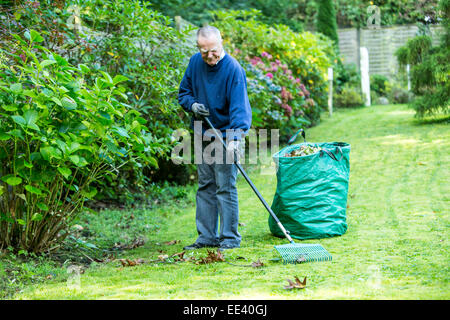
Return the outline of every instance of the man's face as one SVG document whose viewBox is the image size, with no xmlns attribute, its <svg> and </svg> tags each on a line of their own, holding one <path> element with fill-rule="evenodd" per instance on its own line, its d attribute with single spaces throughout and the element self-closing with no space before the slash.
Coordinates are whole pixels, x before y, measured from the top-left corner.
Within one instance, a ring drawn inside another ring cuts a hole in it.
<svg viewBox="0 0 450 320">
<path fill-rule="evenodd" d="M 214 37 L 208 37 L 208 38 L 200 36 L 197 40 L 197 44 L 203 59 L 208 65 L 213 66 L 218 62 L 222 53 L 222 45 L 220 41 Z"/>
</svg>

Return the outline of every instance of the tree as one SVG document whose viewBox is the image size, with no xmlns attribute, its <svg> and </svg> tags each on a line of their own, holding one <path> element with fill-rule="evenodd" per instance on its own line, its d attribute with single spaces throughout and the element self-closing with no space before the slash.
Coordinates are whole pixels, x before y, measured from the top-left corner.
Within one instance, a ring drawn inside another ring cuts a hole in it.
<svg viewBox="0 0 450 320">
<path fill-rule="evenodd" d="M 404 46 L 399 48 L 396 52 L 397 59 L 400 66 L 404 66 L 408 64 L 411 66 L 411 78 L 412 90 L 415 95 L 415 98 L 411 105 L 416 111 L 416 116 L 420 118 L 439 113 L 448 114 L 450 110 L 450 81 L 448 81 L 448 76 L 450 72 L 450 51 L 449 47 L 450 31 L 450 0 L 441 0 L 439 5 L 443 25 L 445 29 L 440 46 L 433 47 L 432 42 L 430 37 L 426 35 L 421 35 L 411 39 Z"/>
<path fill-rule="evenodd" d="M 321 33 L 333 40 L 337 47 L 338 44 L 338 39 L 336 17 L 336 12 L 334 6 L 333 0 L 317 0 L 318 10 L 316 26 L 316 31 Z"/>
</svg>

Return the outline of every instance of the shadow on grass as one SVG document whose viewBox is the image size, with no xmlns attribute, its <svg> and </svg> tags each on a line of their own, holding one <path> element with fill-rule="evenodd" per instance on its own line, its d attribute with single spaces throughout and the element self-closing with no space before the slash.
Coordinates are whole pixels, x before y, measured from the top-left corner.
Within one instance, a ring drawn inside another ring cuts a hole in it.
<svg viewBox="0 0 450 320">
<path fill-rule="evenodd" d="M 418 126 L 423 125 L 444 124 L 450 124 L 450 114 L 448 115 L 440 115 L 414 119 L 413 124 L 414 125 Z"/>
</svg>

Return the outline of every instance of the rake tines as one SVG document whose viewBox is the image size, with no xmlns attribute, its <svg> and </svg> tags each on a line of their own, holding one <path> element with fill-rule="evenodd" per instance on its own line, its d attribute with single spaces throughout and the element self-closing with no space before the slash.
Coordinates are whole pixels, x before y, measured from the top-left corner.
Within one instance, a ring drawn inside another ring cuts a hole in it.
<svg viewBox="0 0 450 320">
<path fill-rule="evenodd" d="M 332 257 L 322 245 L 318 244 L 299 244 L 292 243 L 288 244 L 275 246 L 275 248 L 281 255 L 284 264 L 291 263 L 300 263 L 316 261 L 331 261 Z"/>
</svg>

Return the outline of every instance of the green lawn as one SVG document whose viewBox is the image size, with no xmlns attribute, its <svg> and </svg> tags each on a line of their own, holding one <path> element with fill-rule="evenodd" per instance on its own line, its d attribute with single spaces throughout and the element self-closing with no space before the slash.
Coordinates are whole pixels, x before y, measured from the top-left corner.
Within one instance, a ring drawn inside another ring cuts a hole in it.
<svg viewBox="0 0 450 320">
<path fill-rule="evenodd" d="M 413 118 L 414 112 L 403 105 L 389 105 L 349 110 L 340 110 L 331 117 L 325 114 L 320 125 L 307 131 L 307 140 L 311 142 L 342 141 L 351 144 L 350 160 L 351 164 L 347 215 L 348 231 L 341 237 L 304 241 L 306 243 L 320 243 L 333 255 L 332 261 L 285 265 L 273 259 L 279 257 L 272 247 L 287 241 L 271 236 L 267 222 L 268 214 L 241 175 L 238 184 L 241 220 L 242 248 L 225 252 L 226 260 L 234 264 L 250 264 L 259 258 L 265 265 L 260 268 L 237 266 L 222 262 L 200 265 L 191 262 L 171 263 L 149 263 L 123 268 L 118 261 L 93 266 L 80 275 L 79 287 L 69 287 L 67 282 L 55 279 L 29 287 L 15 295 L 14 299 L 450 299 L 449 275 L 450 256 L 449 252 L 450 132 L 449 125 L 444 122 L 420 124 Z M 172 203 L 158 209 L 160 227 L 157 232 L 149 231 L 146 244 L 142 247 L 122 253 L 121 258 L 153 260 L 162 254 L 171 254 L 182 251 L 182 247 L 196 240 L 194 190 L 189 193 L 190 205 L 180 206 Z M 276 187 L 275 174 L 263 175 L 250 169 L 250 176 L 266 200 L 271 204 Z M 286 279 L 307 277 L 307 287 L 302 290 L 285 291 Z M 204 249 L 191 254 L 198 257 L 207 255 Z M 162 243 L 180 239 L 180 243 L 169 246 Z"/>
</svg>

